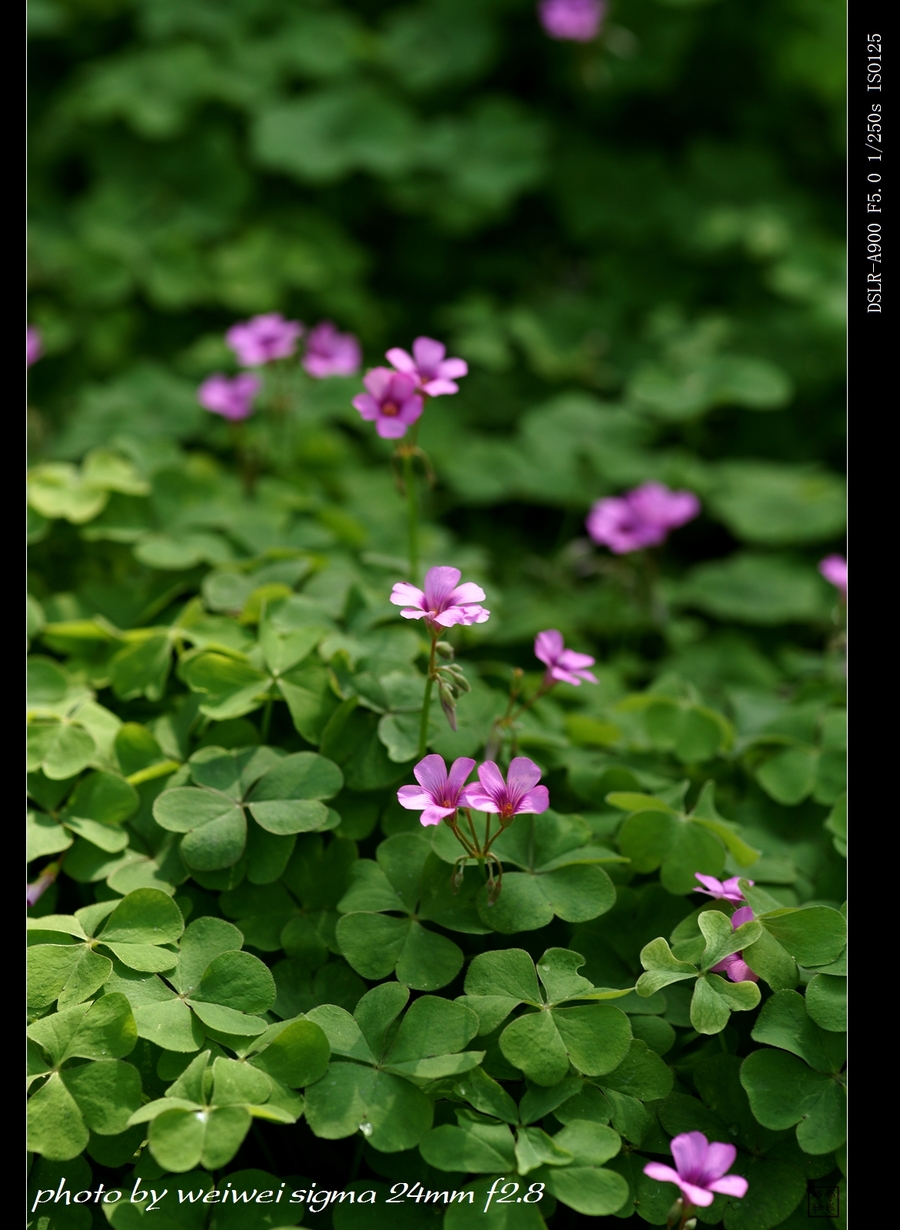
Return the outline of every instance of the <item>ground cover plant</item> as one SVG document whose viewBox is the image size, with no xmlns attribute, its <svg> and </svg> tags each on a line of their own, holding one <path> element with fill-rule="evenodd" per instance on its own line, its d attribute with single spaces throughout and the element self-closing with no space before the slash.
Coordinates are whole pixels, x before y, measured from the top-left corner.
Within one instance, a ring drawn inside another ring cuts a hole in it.
<svg viewBox="0 0 900 1230">
<path fill-rule="evenodd" d="M 841 10 L 829 5 L 560 0 L 442 4 L 35 0 L 29 505 L 28 840 L 29 1224 L 44 1230 L 137 1230 L 151 1215 L 164 1230 L 288 1227 L 555 1230 L 593 1220 L 750 1230 L 806 1225 L 809 1212 L 845 1224 L 845 563 L 842 554 Z"/>
</svg>

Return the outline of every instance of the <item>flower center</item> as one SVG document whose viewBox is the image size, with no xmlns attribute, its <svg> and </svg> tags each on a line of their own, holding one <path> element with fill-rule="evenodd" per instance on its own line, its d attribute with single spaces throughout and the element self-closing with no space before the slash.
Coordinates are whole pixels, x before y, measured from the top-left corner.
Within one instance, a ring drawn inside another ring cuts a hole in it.
<svg viewBox="0 0 900 1230">
<path fill-rule="evenodd" d="M 383 404 L 381 411 L 384 416 L 391 417 L 396 417 L 399 413 L 399 408 L 397 404 L 393 402 L 387 402 Z"/>
<path fill-rule="evenodd" d="M 510 801 L 504 801 L 500 807 L 500 816 L 504 818 L 511 818 L 515 813 L 514 804 Z"/>
</svg>

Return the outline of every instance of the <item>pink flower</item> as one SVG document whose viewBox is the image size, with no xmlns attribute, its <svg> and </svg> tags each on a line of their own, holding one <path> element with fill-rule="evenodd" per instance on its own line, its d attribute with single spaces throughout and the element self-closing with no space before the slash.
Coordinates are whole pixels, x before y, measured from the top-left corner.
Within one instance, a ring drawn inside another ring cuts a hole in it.
<svg viewBox="0 0 900 1230">
<path fill-rule="evenodd" d="M 377 367 L 367 372 L 363 382 L 368 391 L 353 398 L 352 404 L 366 421 L 375 421 L 377 433 L 383 438 L 395 439 L 404 436 L 408 427 L 421 416 L 423 406 L 422 399 L 416 392 L 416 381 L 410 376 L 382 367 Z"/>
<path fill-rule="evenodd" d="M 743 901 L 743 896 L 738 886 L 741 877 L 737 876 L 721 881 L 711 876 L 695 873 L 695 878 L 705 887 L 695 888 L 693 891 L 718 899 L 736 903 Z M 749 885 L 753 885 L 754 881 L 748 880 Z"/>
<path fill-rule="evenodd" d="M 527 757 L 516 757 L 511 761 L 505 782 L 496 762 L 488 761 L 478 767 L 479 784 L 466 787 L 464 804 L 481 811 L 497 814 L 503 819 L 507 820 L 520 813 L 541 814 L 549 808 L 549 793 L 545 786 L 537 785 L 541 776 L 541 769 Z"/>
<path fill-rule="evenodd" d="M 741 952 L 729 954 L 713 967 L 710 972 L 727 974 L 728 979 L 735 982 L 749 981 L 758 982 L 758 975 L 744 962 Z M 735 911 L 731 918 L 731 923 L 734 930 L 744 923 L 752 920 L 754 916 L 752 910 L 748 905 Z"/>
<path fill-rule="evenodd" d="M 44 893 L 56 880 L 60 866 L 60 861 L 55 861 L 45 867 L 43 871 L 34 882 L 26 885 L 26 907 L 33 907 Z"/>
<path fill-rule="evenodd" d="M 431 568 L 425 578 L 424 591 L 406 582 L 394 584 L 390 599 L 391 603 L 403 607 L 400 614 L 407 619 L 425 619 L 432 632 L 458 624 L 467 625 L 486 622 L 491 612 L 478 605 L 485 597 L 484 591 L 474 583 L 459 584 L 461 574 L 458 569 L 444 565 Z"/>
<path fill-rule="evenodd" d="M 297 340 L 303 331 L 303 324 L 293 321 L 286 321 L 278 312 L 256 316 L 248 321 L 237 323 L 228 330 L 225 336 L 226 342 L 236 355 L 241 366 L 250 367 L 262 365 L 272 360 L 290 356 L 295 350 Z"/>
<path fill-rule="evenodd" d="M 345 376 L 354 375 L 361 365 L 362 355 L 360 344 L 353 334 L 339 332 L 331 321 L 324 321 L 317 325 L 308 335 L 306 353 L 301 364 L 309 374 L 318 379 L 334 376 Z"/>
<path fill-rule="evenodd" d="M 616 554 L 623 554 L 662 543 L 670 530 L 682 525 L 699 514 L 700 506 L 698 498 L 691 491 L 672 491 L 657 482 L 648 482 L 621 497 L 604 498 L 594 504 L 586 520 L 588 532 L 593 540 L 607 546 Z"/>
<path fill-rule="evenodd" d="M 846 601 L 847 593 L 847 585 L 848 567 L 846 559 L 842 556 L 833 554 L 822 559 L 818 566 L 818 571 L 827 581 L 838 589 L 842 601 Z"/>
<path fill-rule="evenodd" d="M 545 31 L 550 37 L 561 40 L 587 42 L 593 40 L 599 32 L 606 8 L 605 0 L 542 0 L 538 7 L 539 18 Z"/>
<path fill-rule="evenodd" d="M 461 358 L 445 359 L 446 347 L 437 340 L 425 337 L 418 337 L 413 341 L 413 355 L 400 348 L 393 348 L 386 353 L 386 357 L 395 369 L 414 377 L 421 390 L 430 396 L 458 393 L 458 387 L 454 380 L 469 373 L 467 363 Z"/>
<path fill-rule="evenodd" d="M 735 1162 L 736 1148 L 731 1144 L 708 1141 L 705 1135 L 698 1131 L 680 1134 L 671 1140 L 671 1148 L 677 1169 L 661 1163 L 651 1162 L 644 1167 L 644 1173 L 655 1180 L 675 1183 L 692 1206 L 706 1207 L 713 1203 L 715 1192 L 742 1199 L 746 1193 L 749 1183 L 742 1176 L 725 1174 Z"/>
<path fill-rule="evenodd" d="M 562 634 L 556 630 L 548 630 L 538 633 L 535 642 L 534 651 L 537 658 L 547 665 L 544 682 L 548 687 L 557 682 L 566 682 L 579 687 L 582 681 L 597 683 L 597 679 L 587 668 L 594 665 L 595 658 L 565 648 Z"/>
<path fill-rule="evenodd" d="M 198 401 L 206 409 L 233 421 L 244 420 L 253 413 L 252 400 L 261 387 L 260 377 L 250 373 L 242 373 L 232 378 L 216 373 L 207 378 L 199 388 L 197 394 Z"/>
<path fill-rule="evenodd" d="M 423 826 L 438 825 L 444 817 L 452 815 L 458 807 L 466 804 L 462 800 L 465 784 L 476 763 L 473 758 L 463 757 L 455 760 L 448 775 L 445 762 L 440 755 L 432 754 L 423 758 L 414 768 L 414 775 L 419 783 L 419 787 L 409 785 L 400 788 L 397 793 L 398 800 L 403 807 L 410 810 L 422 810 L 420 821 Z"/>
<path fill-rule="evenodd" d="M 43 355 L 43 346 L 41 336 L 39 330 L 34 326 L 27 326 L 26 331 L 26 366 L 30 367 Z"/>
</svg>

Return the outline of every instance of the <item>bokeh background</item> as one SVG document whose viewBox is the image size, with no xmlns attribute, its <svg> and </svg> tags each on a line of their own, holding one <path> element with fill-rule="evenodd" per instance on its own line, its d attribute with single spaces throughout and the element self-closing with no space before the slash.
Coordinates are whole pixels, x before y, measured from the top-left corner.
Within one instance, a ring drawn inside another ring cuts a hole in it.
<svg viewBox="0 0 900 1230">
<path fill-rule="evenodd" d="M 360 336 L 369 366 L 421 333 L 440 338 L 471 364 L 460 393 L 432 404 L 421 433 L 440 480 L 427 502 L 426 562 L 455 562 L 494 584 L 493 652 L 555 625 L 640 679 L 667 662 L 700 685 L 766 683 L 802 671 L 829 636 L 836 593 L 815 572 L 820 556 L 840 548 L 843 525 L 843 5 L 833 0 L 612 0 L 599 39 L 587 45 L 549 39 L 530 0 L 333 0 L 31 0 L 31 321 L 41 329 L 46 354 L 32 370 L 30 425 L 34 458 L 77 461 L 94 446 L 165 440 L 228 463 L 227 438 L 195 402 L 196 385 L 213 370 L 236 371 L 222 334 L 233 321 L 273 310 L 309 324 L 326 317 Z M 403 556 L 403 505 L 392 492 L 385 451 L 349 405 L 360 381 L 335 378 L 306 389 L 292 480 L 319 500 L 300 512 L 317 527 L 280 531 L 288 543 Z M 653 625 L 611 559 L 584 542 L 584 517 L 592 501 L 652 478 L 699 493 L 704 514 L 671 537 L 661 562 L 668 623 Z M 96 587 L 79 608 L 128 627 L 127 614 Z M 40 568 L 65 590 L 67 545 L 58 535 Z"/>
</svg>

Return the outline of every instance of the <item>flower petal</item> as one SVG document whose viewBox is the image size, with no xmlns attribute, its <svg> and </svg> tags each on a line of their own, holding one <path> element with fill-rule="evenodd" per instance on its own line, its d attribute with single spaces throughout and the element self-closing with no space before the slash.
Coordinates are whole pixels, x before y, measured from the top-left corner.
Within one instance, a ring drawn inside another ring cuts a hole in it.
<svg viewBox="0 0 900 1230">
<path fill-rule="evenodd" d="M 459 806 L 472 808 L 479 811 L 491 813 L 498 813 L 500 809 L 493 796 L 477 785 L 473 784 L 464 788 L 460 795 Z"/>
<path fill-rule="evenodd" d="M 511 794 L 523 795 L 539 782 L 541 775 L 541 769 L 527 757 L 520 756 L 513 759 L 510 764 L 507 775 L 508 788 Z"/>
<path fill-rule="evenodd" d="M 430 569 L 425 577 L 424 590 L 427 606 L 429 610 L 439 611 L 449 604 L 450 597 L 454 589 L 459 583 L 461 575 L 459 569 L 447 566 L 437 566 Z"/>
<path fill-rule="evenodd" d="M 450 797 L 457 798 L 462 790 L 476 763 L 475 759 L 468 757 L 460 757 L 453 762 L 448 775 L 447 786 Z"/>
<path fill-rule="evenodd" d="M 671 1167 L 661 1163 L 651 1162 L 644 1166 L 643 1173 L 651 1178 L 661 1182 L 671 1182 L 681 1186 L 681 1179 L 677 1172 Z"/>
<path fill-rule="evenodd" d="M 396 373 L 390 369 L 382 367 L 376 367 L 368 371 L 363 378 L 363 382 L 369 393 L 378 400 L 382 401 L 391 379 Z"/>
<path fill-rule="evenodd" d="M 482 763 L 478 768 L 478 778 L 485 792 L 492 798 L 504 799 L 507 794 L 507 786 L 499 767 L 495 762 L 488 761 Z"/>
<path fill-rule="evenodd" d="M 406 434 L 408 424 L 402 420 L 399 416 L 389 417 L 379 415 L 376 424 L 376 432 L 380 437 L 388 439 L 395 439 L 400 438 Z"/>
<path fill-rule="evenodd" d="M 445 357 L 446 349 L 445 345 L 434 339 L 422 336 L 415 339 L 412 348 L 416 366 L 422 375 L 429 375 L 436 374 L 436 368 Z"/>
<path fill-rule="evenodd" d="M 400 403 L 397 417 L 404 423 L 408 425 L 414 422 L 421 416 L 423 408 L 422 398 L 417 395 L 413 395 L 408 397 Z"/>
<path fill-rule="evenodd" d="M 447 771 L 444 758 L 437 754 L 431 754 L 424 757 L 413 769 L 414 776 L 436 805 L 442 806 L 442 797 L 447 784 Z"/>
<path fill-rule="evenodd" d="M 427 617 L 427 612 L 419 608 L 403 608 L 400 613 L 402 618 L 411 619 L 421 619 Z"/>
<path fill-rule="evenodd" d="M 468 604 L 479 603 L 485 599 L 486 595 L 482 588 L 475 583 L 467 582 L 456 587 L 450 594 L 449 601 L 454 605 L 464 605 Z"/>
<path fill-rule="evenodd" d="M 689 1182 L 682 1180 L 679 1186 L 687 1199 L 694 1205 L 698 1207 L 706 1207 L 712 1204 L 714 1197 L 711 1191 L 697 1186 Z"/>
<path fill-rule="evenodd" d="M 398 800 L 403 807 L 409 810 L 420 810 L 432 805 L 432 800 L 430 795 L 417 786 L 409 785 L 400 788 L 397 792 Z"/>
<path fill-rule="evenodd" d="M 697 1130 L 677 1135 L 671 1142 L 671 1149 L 679 1173 L 684 1181 L 696 1181 L 704 1170 L 709 1143 L 705 1135 Z"/>
<path fill-rule="evenodd" d="M 548 788 L 542 785 L 538 785 L 521 797 L 515 809 L 517 814 L 526 813 L 541 814 L 547 810 L 550 804 Z"/>
<path fill-rule="evenodd" d="M 413 604 L 420 606 L 424 603 L 425 596 L 422 590 L 407 582 L 400 582 L 394 584 L 390 598 L 390 602 L 396 605 Z"/>
<path fill-rule="evenodd" d="M 710 1191 L 738 1198 L 743 1198 L 748 1188 L 748 1180 L 738 1175 L 727 1175 L 708 1184 Z"/>
<path fill-rule="evenodd" d="M 726 1174 L 734 1163 L 736 1156 L 736 1148 L 733 1144 L 720 1142 L 710 1142 L 704 1167 L 704 1181 L 707 1186 L 710 1179 L 717 1179 Z"/>
<path fill-rule="evenodd" d="M 380 408 L 380 404 L 370 393 L 362 393 L 355 396 L 352 400 L 352 405 L 361 415 L 364 420 L 371 421 L 377 419 Z"/>
<path fill-rule="evenodd" d="M 468 374 L 468 365 L 466 361 L 458 357 L 446 359 L 439 363 L 438 368 L 438 377 L 442 379 L 453 380 Z"/>
<path fill-rule="evenodd" d="M 754 916 L 752 908 L 748 906 L 744 906 L 734 911 L 731 917 L 732 928 L 736 930 L 740 926 L 744 923 L 753 920 Z"/>
<path fill-rule="evenodd" d="M 454 808 L 444 808 L 435 806 L 431 806 L 424 809 L 420 818 L 421 825 L 438 825 L 445 816 L 452 815 L 455 810 Z"/>
<path fill-rule="evenodd" d="M 564 649 L 558 657 L 558 664 L 571 671 L 581 670 L 593 666 L 596 660 L 589 655 L 585 654 L 569 649 Z"/>
<path fill-rule="evenodd" d="M 537 658 L 548 666 L 552 666 L 563 652 L 564 642 L 562 635 L 559 631 L 553 629 L 539 632 L 535 639 L 534 651 Z"/>
<path fill-rule="evenodd" d="M 392 348 L 387 352 L 385 356 L 395 369 L 401 372 L 410 373 L 415 373 L 416 369 L 415 362 L 410 354 L 401 348 Z"/>
<path fill-rule="evenodd" d="M 693 891 L 708 892 L 714 895 L 719 895 L 722 891 L 724 886 L 719 880 L 711 876 L 699 873 L 695 873 L 694 878 L 698 880 L 704 887 L 703 889 L 696 889 Z"/>
<path fill-rule="evenodd" d="M 425 382 L 422 386 L 423 391 L 433 397 L 437 396 L 457 393 L 460 389 L 455 382 L 436 378 Z"/>
</svg>

